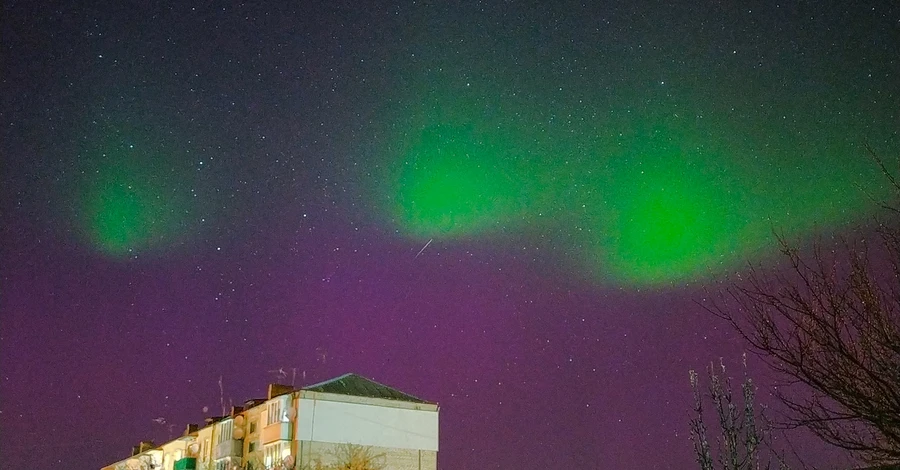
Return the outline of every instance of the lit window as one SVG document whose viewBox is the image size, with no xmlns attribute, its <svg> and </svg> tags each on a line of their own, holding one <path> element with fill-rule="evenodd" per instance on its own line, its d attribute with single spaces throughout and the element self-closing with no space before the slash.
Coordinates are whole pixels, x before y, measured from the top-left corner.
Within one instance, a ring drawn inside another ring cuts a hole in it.
<svg viewBox="0 0 900 470">
<path fill-rule="evenodd" d="M 218 425 L 218 430 L 217 443 L 221 443 L 226 441 L 232 439 L 233 421 L 229 419 L 228 421 L 223 422 Z"/>
<path fill-rule="evenodd" d="M 268 409 L 267 424 L 273 424 L 281 421 L 281 400 L 276 400 L 268 405 Z"/>
<path fill-rule="evenodd" d="M 290 442 L 280 441 L 264 447 L 264 460 L 266 468 L 272 468 L 282 463 L 286 457 L 291 456 L 291 451 Z"/>
</svg>

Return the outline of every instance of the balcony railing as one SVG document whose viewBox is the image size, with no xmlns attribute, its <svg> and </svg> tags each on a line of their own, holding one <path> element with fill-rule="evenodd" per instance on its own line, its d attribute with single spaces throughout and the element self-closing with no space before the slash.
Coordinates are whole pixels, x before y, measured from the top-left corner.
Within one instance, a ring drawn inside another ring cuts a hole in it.
<svg viewBox="0 0 900 470">
<path fill-rule="evenodd" d="M 260 437 L 262 444 L 268 444 L 275 441 L 282 440 L 291 440 L 291 422 L 279 422 L 267 426 L 263 428 Z"/>
<path fill-rule="evenodd" d="M 213 452 L 213 459 L 219 459 L 227 457 L 242 457 L 242 440 L 228 439 L 216 445 Z"/>
<path fill-rule="evenodd" d="M 196 470 L 197 466 L 196 465 L 196 458 L 192 457 L 186 457 L 175 461 L 174 466 L 174 470 Z"/>
</svg>

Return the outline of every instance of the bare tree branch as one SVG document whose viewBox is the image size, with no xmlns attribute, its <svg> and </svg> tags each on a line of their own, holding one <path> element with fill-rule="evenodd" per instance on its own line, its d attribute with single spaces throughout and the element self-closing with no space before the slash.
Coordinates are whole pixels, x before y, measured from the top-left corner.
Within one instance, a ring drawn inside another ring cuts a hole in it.
<svg viewBox="0 0 900 470">
<path fill-rule="evenodd" d="M 817 243 L 809 256 L 803 255 L 783 237 L 778 237 L 788 268 L 777 271 L 764 271 L 752 266 L 746 278 L 728 288 L 718 300 L 701 305 L 716 316 L 729 322 L 751 347 L 771 368 L 802 387 L 779 388 L 776 393 L 790 412 L 788 425 L 808 428 L 824 441 L 850 451 L 872 464 L 900 463 L 900 262 L 900 224 L 880 223 L 874 244 L 867 240 L 852 244 L 845 241 L 836 250 L 827 250 L 822 242 Z M 899 197 L 900 184 L 868 145 L 868 150 Z M 889 207 L 896 214 L 900 214 L 897 204 Z"/>
<path fill-rule="evenodd" d="M 711 363 L 707 371 L 709 384 L 704 395 L 698 375 L 693 369 L 689 372 L 694 401 L 693 410 L 694 414 L 690 422 L 690 438 L 693 443 L 696 458 L 701 470 L 756 470 L 777 468 L 781 470 L 788 470 L 783 458 L 770 446 L 770 428 L 761 411 L 756 409 L 755 400 L 755 386 L 746 373 L 746 358 L 744 358 L 744 379 L 740 387 L 742 404 L 738 404 L 734 397 L 731 379 L 727 377 L 723 361 L 717 369 Z M 715 439 L 717 445 L 714 458 L 708 429 L 706 425 L 707 413 L 703 407 L 706 400 L 712 401 L 718 433 Z"/>
</svg>

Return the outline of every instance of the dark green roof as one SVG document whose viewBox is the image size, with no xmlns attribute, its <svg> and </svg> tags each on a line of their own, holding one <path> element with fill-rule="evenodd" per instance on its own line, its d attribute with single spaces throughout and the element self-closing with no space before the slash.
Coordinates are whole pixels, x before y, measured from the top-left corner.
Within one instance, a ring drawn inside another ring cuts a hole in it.
<svg viewBox="0 0 900 470">
<path fill-rule="evenodd" d="M 426 401 L 353 373 L 349 373 L 330 380 L 302 388 L 302 390 L 308 391 L 374 398 L 378 398 L 408 402 L 419 403 L 430 403 Z"/>
</svg>

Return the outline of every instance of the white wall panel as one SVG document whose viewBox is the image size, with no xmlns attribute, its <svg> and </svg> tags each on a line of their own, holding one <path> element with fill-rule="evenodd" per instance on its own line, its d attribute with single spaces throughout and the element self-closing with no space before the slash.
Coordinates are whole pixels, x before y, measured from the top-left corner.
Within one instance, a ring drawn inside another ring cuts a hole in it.
<svg viewBox="0 0 900 470">
<path fill-rule="evenodd" d="M 438 412 L 430 411 L 394 408 L 363 404 L 316 400 L 304 398 L 300 400 L 297 421 L 297 438 L 301 440 L 411 449 L 438 451 Z"/>
</svg>

